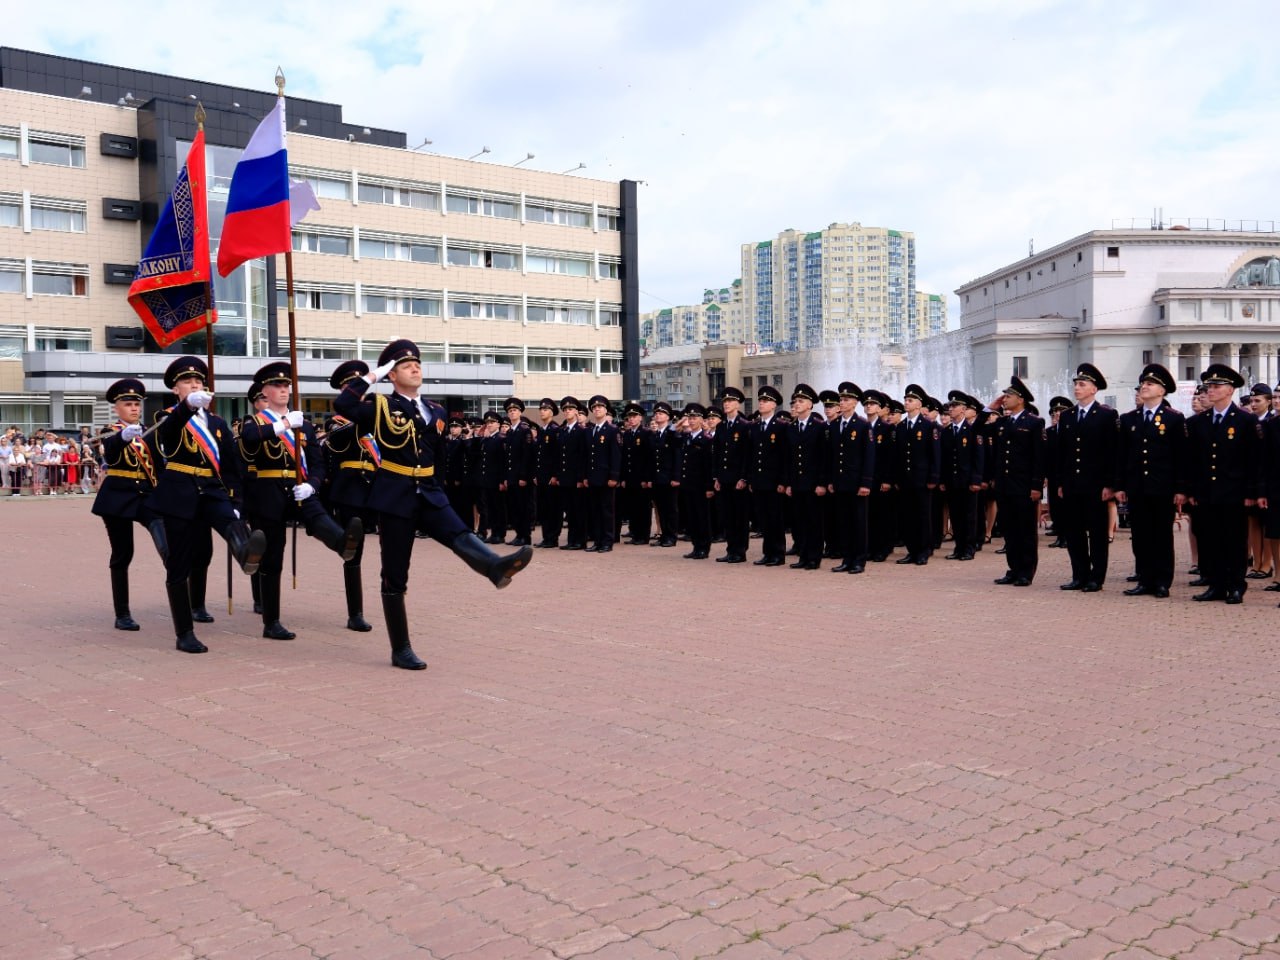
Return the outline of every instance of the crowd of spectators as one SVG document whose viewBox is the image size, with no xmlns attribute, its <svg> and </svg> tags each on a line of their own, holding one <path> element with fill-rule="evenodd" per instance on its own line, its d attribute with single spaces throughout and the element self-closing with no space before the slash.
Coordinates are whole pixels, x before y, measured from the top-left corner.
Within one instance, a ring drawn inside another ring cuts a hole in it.
<svg viewBox="0 0 1280 960">
<path fill-rule="evenodd" d="M 78 435 L 58 434 L 51 430 L 37 429 L 28 437 L 16 426 L 11 426 L 0 435 L 0 492 L 16 495 L 26 493 L 37 496 L 84 495 L 94 492 L 101 470 L 101 449 L 86 426 Z"/>
</svg>

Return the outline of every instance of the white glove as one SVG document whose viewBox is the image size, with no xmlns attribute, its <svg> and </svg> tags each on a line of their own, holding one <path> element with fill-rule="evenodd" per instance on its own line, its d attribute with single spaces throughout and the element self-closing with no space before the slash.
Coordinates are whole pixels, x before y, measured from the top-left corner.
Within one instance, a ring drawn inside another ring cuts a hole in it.
<svg viewBox="0 0 1280 960">
<path fill-rule="evenodd" d="M 210 407 L 214 396 L 209 392 L 197 390 L 189 394 L 186 400 L 188 407 L 193 410 L 206 409 Z"/>
<path fill-rule="evenodd" d="M 374 385 L 388 375 L 395 365 L 395 361 L 391 361 L 380 366 L 373 370 L 371 376 L 374 378 L 369 382 Z"/>
<path fill-rule="evenodd" d="M 304 416 L 302 412 L 297 410 L 290 410 L 282 418 L 274 422 L 273 427 L 277 435 L 280 435 L 288 429 L 299 429 L 303 424 L 304 420 Z"/>
<path fill-rule="evenodd" d="M 313 487 L 308 483 L 304 482 L 294 486 L 293 491 L 294 500 L 300 503 L 311 497 L 315 492 Z"/>
<path fill-rule="evenodd" d="M 125 442 L 129 442 L 141 436 L 144 431 L 142 427 L 138 424 L 127 424 L 121 431 L 121 437 Z"/>
<path fill-rule="evenodd" d="M 241 520 L 241 515 L 238 509 L 233 509 L 233 513 L 236 520 Z"/>
</svg>

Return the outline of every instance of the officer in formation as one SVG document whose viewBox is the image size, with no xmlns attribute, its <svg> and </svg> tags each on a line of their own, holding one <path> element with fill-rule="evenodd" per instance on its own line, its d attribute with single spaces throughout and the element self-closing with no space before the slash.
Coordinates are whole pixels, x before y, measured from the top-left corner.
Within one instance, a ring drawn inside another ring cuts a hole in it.
<svg viewBox="0 0 1280 960">
<path fill-rule="evenodd" d="M 210 411 L 214 394 L 204 389 L 209 369 L 199 357 L 183 356 L 171 362 L 164 375 L 164 385 L 178 396 L 177 403 L 163 412 L 156 433 L 156 449 L 164 460 L 164 469 L 158 470 L 156 487 L 148 501 L 149 508 L 163 519 L 168 549 L 166 561 L 166 589 L 179 651 L 202 654 L 208 648 L 195 636 L 188 579 L 197 560 L 207 567 L 210 555 L 199 548 L 212 529 L 225 539 L 242 570 L 250 576 L 256 573 L 266 547 L 266 538 L 262 531 L 250 531 L 238 510 L 242 503 L 241 471 L 230 428 L 223 419 Z"/>
<path fill-rule="evenodd" d="M 134 523 L 148 531 L 163 563 L 167 558 L 168 549 L 163 520 L 147 505 L 155 487 L 162 462 L 153 437 L 145 437 L 141 421 L 142 403 L 146 394 L 144 385 L 137 379 L 127 378 L 117 381 L 108 388 L 105 399 L 113 405 L 116 420 L 101 437 L 106 470 L 91 511 L 102 518 L 110 546 L 109 568 L 116 630 L 137 631 L 141 626 L 132 618 L 130 608 L 129 569 L 134 553 Z"/>
<path fill-rule="evenodd" d="M 420 354 L 415 342 L 405 339 L 390 342 L 379 357 L 379 366 L 369 374 L 348 380 L 334 401 L 335 412 L 356 424 L 356 430 L 372 435 L 381 456 L 369 491 L 368 506 L 379 515 L 382 605 L 395 666 L 415 671 L 427 668 L 412 648 L 405 600 L 412 549 L 419 531 L 448 547 L 470 567 L 500 588 L 507 586 L 513 576 L 529 564 L 533 549 L 527 545 L 504 557 L 494 553 L 454 511 L 436 473 L 437 465 L 443 465 L 444 437 L 449 416 L 437 403 L 419 396 L 422 380 Z M 368 387 L 385 377 L 391 382 L 393 392 L 366 399 Z"/>
<path fill-rule="evenodd" d="M 288 524 L 301 521 L 307 532 L 341 556 L 344 563 L 352 561 L 363 543 L 363 520 L 354 514 L 343 527 L 334 521 L 316 494 L 326 479 L 326 460 L 316 440 L 315 430 L 299 410 L 289 410 L 293 375 L 290 363 L 275 360 L 258 369 L 255 380 L 266 400 L 264 408 L 241 423 L 240 444 L 248 463 L 253 465 L 252 480 L 244 494 L 245 511 L 251 525 L 266 536 L 266 548 L 258 570 L 264 638 L 290 641 L 296 635 L 281 624 L 281 580 Z"/>
</svg>

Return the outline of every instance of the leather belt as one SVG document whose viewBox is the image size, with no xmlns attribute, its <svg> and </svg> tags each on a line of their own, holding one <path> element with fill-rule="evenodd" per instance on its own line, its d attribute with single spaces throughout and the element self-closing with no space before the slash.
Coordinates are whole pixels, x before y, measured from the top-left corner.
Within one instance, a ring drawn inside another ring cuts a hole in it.
<svg viewBox="0 0 1280 960">
<path fill-rule="evenodd" d="M 192 466 L 185 464 L 173 462 L 168 462 L 165 469 L 201 477 L 207 477 L 211 478 L 215 475 L 213 470 L 209 468 Z"/>
<path fill-rule="evenodd" d="M 109 468 L 105 474 L 110 477 L 118 477 L 137 480 L 149 480 L 148 475 L 143 471 L 139 471 L 120 469 L 113 469 Z"/>
<path fill-rule="evenodd" d="M 419 466 L 409 467 L 388 461 L 384 459 L 381 465 L 380 469 L 384 469 L 396 474 L 416 478 L 432 477 L 435 472 L 434 466 Z"/>
<path fill-rule="evenodd" d="M 372 462 L 361 460 L 343 461 L 338 464 L 340 469 L 376 471 L 377 467 Z"/>
<path fill-rule="evenodd" d="M 296 472 L 293 470 L 257 470 L 255 474 L 255 478 L 260 479 L 296 479 Z"/>
</svg>

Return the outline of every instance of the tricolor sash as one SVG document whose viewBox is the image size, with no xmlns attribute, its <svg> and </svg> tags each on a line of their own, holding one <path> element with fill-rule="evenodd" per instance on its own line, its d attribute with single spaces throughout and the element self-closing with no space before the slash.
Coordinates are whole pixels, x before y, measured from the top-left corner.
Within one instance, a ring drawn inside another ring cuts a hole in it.
<svg viewBox="0 0 1280 960">
<path fill-rule="evenodd" d="M 196 411 L 187 421 L 185 428 L 191 435 L 196 445 L 202 452 L 214 471 L 220 476 L 220 454 L 217 441 L 207 424 Z"/>
<path fill-rule="evenodd" d="M 380 467 L 382 460 L 381 453 L 375 438 L 372 434 L 367 434 L 359 439 L 360 446 L 365 450 L 375 467 Z"/>
<path fill-rule="evenodd" d="M 288 451 L 291 458 L 297 466 L 298 480 L 302 483 L 306 478 L 305 461 L 299 451 L 297 439 L 291 429 L 286 427 L 284 431 L 277 435 Z M 264 408 L 258 415 L 272 425 L 284 418 L 280 415 L 276 414 L 269 409 Z"/>
</svg>

